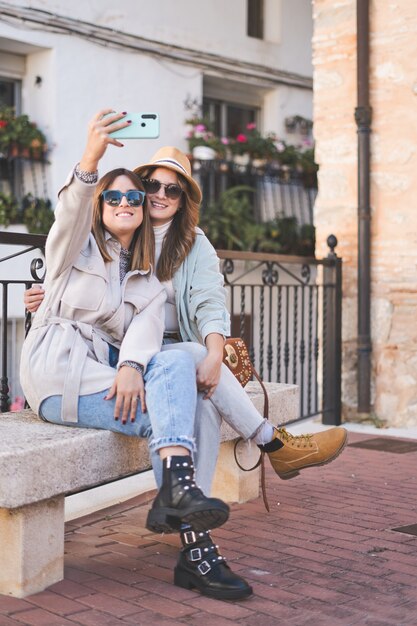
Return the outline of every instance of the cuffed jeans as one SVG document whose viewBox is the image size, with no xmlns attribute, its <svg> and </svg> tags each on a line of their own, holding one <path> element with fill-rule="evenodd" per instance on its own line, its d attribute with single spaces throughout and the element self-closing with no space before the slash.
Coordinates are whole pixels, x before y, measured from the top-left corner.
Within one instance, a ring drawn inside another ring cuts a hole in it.
<svg viewBox="0 0 417 626">
<path fill-rule="evenodd" d="M 195 423 L 196 452 L 194 457 L 197 483 L 208 496 L 209 496 L 216 465 L 220 443 L 220 430 L 222 419 L 227 423 L 244 439 L 252 439 L 257 433 L 265 422 L 265 418 L 257 411 L 245 390 L 226 366 L 222 363 L 219 383 L 210 399 L 203 399 L 204 394 L 199 392 L 198 396 Z M 163 344 L 162 350 L 165 354 L 172 350 L 188 352 L 192 356 L 196 364 L 203 360 L 207 353 L 207 348 L 195 342 L 172 342 Z M 158 461 L 153 454 L 152 460 L 154 468 Z"/>
<path fill-rule="evenodd" d="M 64 423 L 61 419 L 61 396 L 52 396 L 44 400 L 40 408 L 41 417 L 49 422 L 79 427 L 104 429 L 132 436 L 147 438 L 153 459 L 157 458 L 155 475 L 159 487 L 162 479 L 162 464 L 157 450 L 169 446 L 182 446 L 188 449 L 191 453 L 195 453 L 194 425 L 197 399 L 195 379 L 195 365 L 191 356 L 180 350 L 157 353 L 149 362 L 144 378 L 145 382 L 147 413 L 142 413 L 139 404 L 135 422 L 128 421 L 124 424 L 114 418 L 115 397 L 110 400 L 103 400 L 108 391 L 108 389 L 89 395 L 80 396 L 78 403 L 78 422 L 74 424 Z M 110 365 L 115 367 L 117 363 L 118 351 L 110 346 L 109 357 Z"/>
</svg>

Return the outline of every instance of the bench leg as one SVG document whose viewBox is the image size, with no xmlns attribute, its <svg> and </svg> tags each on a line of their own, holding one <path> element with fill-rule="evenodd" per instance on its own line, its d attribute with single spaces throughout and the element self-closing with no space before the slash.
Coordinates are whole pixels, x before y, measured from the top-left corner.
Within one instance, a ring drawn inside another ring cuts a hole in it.
<svg viewBox="0 0 417 626">
<path fill-rule="evenodd" d="M 14 509 L 8 509 L 0 508 L 0 594 L 9 595 L 20 598 L 36 593 L 63 579 L 64 541 L 64 496 Z"/>
<path fill-rule="evenodd" d="M 236 463 L 234 456 L 234 446 L 236 440 L 221 443 L 212 489 L 212 496 L 220 498 L 228 502 L 235 502 L 242 503 L 259 497 L 259 468 L 249 472 L 242 471 Z M 250 448 L 245 446 L 245 452 L 244 461 L 239 454 L 239 459 L 244 467 L 251 467 L 255 464 L 259 457 L 259 451 L 256 445 L 252 444 Z"/>
</svg>

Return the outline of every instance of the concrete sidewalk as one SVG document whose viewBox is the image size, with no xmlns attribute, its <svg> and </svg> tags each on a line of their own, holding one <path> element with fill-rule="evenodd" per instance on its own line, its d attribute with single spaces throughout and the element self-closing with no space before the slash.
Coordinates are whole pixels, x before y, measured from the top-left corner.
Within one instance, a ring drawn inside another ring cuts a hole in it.
<svg viewBox="0 0 417 626">
<path fill-rule="evenodd" d="M 225 526 L 212 533 L 233 569 L 251 581 L 255 593 L 250 599 L 240 602 L 219 602 L 172 585 L 172 573 L 179 544 L 176 536 L 154 536 L 143 528 L 151 493 L 67 524 L 65 580 L 43 592 L 22 600 L 0 596 L 0 626 L 104 626 L 141 625 L 172 626 L 182 624 L 204 626 L 248 625 L 328 626 L 349 625 L 396 626 L 417 624 L 417 536 L 409 533 L 417 532 L 417 440 L 386 437 L 383 430 L 373 434 L 349 433 L 349 445 L 339 459 L 325 467 L 306 470 L 294 480 L 282 481 L 268 468 L 267 477 L 271 513 L 267 514 L 260 499 L 244 505 L 233 505 L 231 518 Z M 414 525 L 404 533 L 392 529 Z"/>
</svg>

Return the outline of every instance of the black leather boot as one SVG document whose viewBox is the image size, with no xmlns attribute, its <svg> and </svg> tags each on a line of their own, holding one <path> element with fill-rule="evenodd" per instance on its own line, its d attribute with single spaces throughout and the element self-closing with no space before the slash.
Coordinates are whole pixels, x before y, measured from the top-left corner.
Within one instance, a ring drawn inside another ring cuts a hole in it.
<svg viewBox="0 0 417 626">
<path fill-rule="evenodd" d="M 241 577 L 233 572 L 227 564 L 225 558 L 218 553 L 218 546 L 214 544 L 208 532 L 197 532 L 193 530 L 180 532 L 183 548 L 180 553 L 178 561 L 174 571 L 174 585 L 188 589 L 197 588 L 203 595 L 222 600 L 235 600 L 249 597 L 253 592 L 251 586 Z"/>
<path fill-rule="evenodd" d="M 180 530 L 182 524 L 192 525 L 195 530 L 201 531 L 220 526 L 226 522 L 229 516 L 229 507 L 222 500 L 215 498 L 207 498 L 194 481 L 194 467 L 190 456 L 171 456 L 163 460 L 163 482 L 150 510 L 147 518 L 146 527 L 153 532 L 159 533 L 163 532 L 168 533 Z"/>
</svg>

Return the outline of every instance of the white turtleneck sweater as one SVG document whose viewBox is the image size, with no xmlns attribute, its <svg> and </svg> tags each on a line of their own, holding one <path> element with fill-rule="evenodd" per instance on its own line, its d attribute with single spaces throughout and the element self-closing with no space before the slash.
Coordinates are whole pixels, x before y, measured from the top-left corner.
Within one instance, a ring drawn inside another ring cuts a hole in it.
<svg viewBox="0 0 417 626">
<path fill-rule="evenodd" d="M 179 326 L 175 301 L 175 295 L 172 280 L 168 280 L 168 281 L 161 282 L 165 289 L 167 296 L 165 307 L 165 332 L 179 332 Z M 161 226 L 157 226 L 153 227 L 155 239 L 155 266 L 158 263 L 162 248 L 164 238 L 173 220 Z"/>
</svg>

